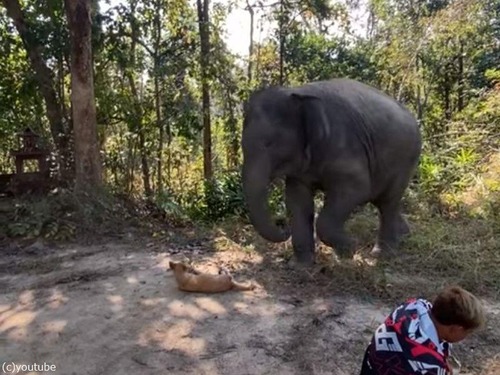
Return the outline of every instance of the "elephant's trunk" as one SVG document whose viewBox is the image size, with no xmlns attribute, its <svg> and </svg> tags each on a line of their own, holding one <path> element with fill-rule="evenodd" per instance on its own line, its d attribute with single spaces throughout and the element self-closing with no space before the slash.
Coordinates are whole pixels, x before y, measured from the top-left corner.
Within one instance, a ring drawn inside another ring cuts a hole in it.
<svg viewBox="0 0 500 375">
<path fill-rule="evenodd" d="M 289 238 L 290 233 L 288 228 L 280 228 L 273 222 L 268 203 L 268 187 L 271 182 L 271 176 L 269 163 L 263 162 L 261 163 L 254 161 L 249 164 L 244 163 L 243 170 L 243 189 L 245 197 L 249 210 L 250 221 L 261 236 L 267 240 L 273 242 L 281 242 L 285 241 Z"/>
</svg>

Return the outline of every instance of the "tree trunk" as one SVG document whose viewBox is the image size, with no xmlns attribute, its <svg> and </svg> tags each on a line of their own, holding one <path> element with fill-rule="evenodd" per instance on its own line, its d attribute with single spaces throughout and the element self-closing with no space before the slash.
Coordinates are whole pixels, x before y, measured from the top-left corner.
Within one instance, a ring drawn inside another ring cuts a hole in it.
<svg viewBox="0 0 500 375">
<path fill-rule="evenodd" d="M 459 40 L 460 50 L 459 48 L 458 65 L 458 97 L 457 107 L 458 112 L 463 110 L 465 105 L 464 102 L 464 42 L 461 40 Z"/>
<path fill-rule="evenodd" d="M 444 89 L 444 94 L 443 92 L 444 98 L 444 105 L 445 119 L 450 120 L 452 116 L 451 107 L 451 91 L 450 78 L 448 74 L 449 73 L 445 73 L 444 81 L 445 81 L 443 89 Z"/>
<path fill-rule="evenodd" d="M 375 14 L 372 3 L 370 3 L 369 8 L 369 13 L 367 22 L 366 37 L 366 38 L 370 40 L 372 39 L 375 28 Z"/>
<path fill-rule="evenodd" d="M 143 179 L 144 192 L 147 197 L 152 197 L 152 190 L 150 182 L 150 173 L 149 168 L 148 157 L 145 145 L 145 138 L 143 126 L 143 111 L 138 91 L 133 77 L 131 71 L 128 71 L 126 74 L 130 87 L 132 95 L 134 99 L 134 117 L 135 117 L 133 126 L 135 131 L 138 135 L 139 144 L 138 144 L 141 161 L 141 167 Z"/>
<path fill-rule="evenodd" d="M 416 85 L 417 95 L 416 93 L 417 99 L 417 118 L 419 122 L 420 123 L 421 123 L 423 116 L 422 100 L 421 95 L 420 71 L 420 64 L 419 66 L 420 59 L 418 55 L 417 56 L 415 60 L 416 74 L 418 78 Z"/>
<path fill-rule="evenodd" d="M 154 86 L 155 96 L 156 118 L 157 127 L 159 132 L 158 137 L 157 162 L 157 191 L 160 192 L 163 190 L 163 175 L 162 171 L 163 165 L 163 155 L 164 131 L 162 120 L 161 105 L 162 103 L 160 93 L 160 83 L 159 60 L 161 37 L 161 15 L 162 5 L 160 0 L 156 0 L 155 29 L 155 37 L 154 54 L 153 58 L 154 60 Z"/>
<path fill-rule="evenodd" d="M 133 130 L 138 134 L 139 144 L 138 144 L 141 162 L 141 166 L 143 181 L 144 192 L 147 198 L 152 197 L 152 190 L 150 180 L 150 173 L 148 160 L 148 156 L 145 144 L 145 137 L 143 125 L 143 110 L 139 93 L 136 86 L 132 70 L 127 70 L 126 74 L 130 87 L 134 103 L 134 112 L 135 118 L 133 126 Z M 136 47 L 138 36 L 138 28 L 135 17 L 135 13 L 137 4 L 136 0 L 131 3 L 131 15 L 132 17 L 130 21 L 131 31 L 131 57 L 130 64 L 134 70 L 135 68 Z"/>
<path fill-rule="evenodd" d="M 257 43 L 257 47 L 255 63 L 255 71 L 258 78 L 256 79 L 260 80 L 261 79 L 259 75 L 260 70 L 261 58 L 261 43 Z M 261 34 L 263 29 L 262 26 L 262 22 L 260 22 L 260 26 L 259 31 Z"/>
<path fill-rule="evenodd" d="M 284 23 L 284 13 L 283 15 L 284 9 L 284 0 L 281 0 L 280 3 L 279 29 L 279 70 L 280 68 L 279 77 L 279 85 L 283 85 L 284 83 L 284 29 L 283 31 Z"/>
<path fill-rule="evenodd" d="M 163 169 L 162 160 L 163 151 L 164 135 L 164 131 L 161 116 L 161 100 L 159 86 L 159 79 L 156 75 L 154 79 L 155 93 L 155 101 L 157 126 L 159 130 L 158 142 L 157 159 L 157 191 L 160 192 L 163 188 L 163 180 L 162 167 Z"/>
<path fill-rule="evenodd" d="M 41 93 L 44 99 L 52 137 L 61 159 L 59 162 L 61 170 L 61 174 L 63 178 L 69 177 L 70 152 L 69 147 L 69 140 L 63 125 L 64 119 L 60 101 L 57 95 L 53 78 L 53 73 L 47 66 L 42 57 L 42 47 L 37 41 L 31 32 L 27 23 L 20 5 L 19 0 L 2 0 L 7 11 L 7 15 L 12 19 L 27 52 L 31 66 L 35 73 L 35 77 L 40 88 Z"/>
<path fill-rule="evenodd" d="M 71 47 L 71 93 L 75 146 L 75 191 L 88 191 L 88 188 L 94 188 L 102 185 L 102 169 L 97 131 L 94 91 L 91 36 L 91 0 L 64 0 L 70 33 Z"/>
<path fill-rule="evenodd" d="M 136 156 L 136 148 L 134 143 L 132 139 L 129 137 L 127 141 L 127 148 L 129 151 L 127 160 L 126 171 L 126 190 L 127 194 L 130 194 L 133 190 L 134 169 L 135 169 L 134 165 Z"/>
<path fill-rule="evenodd" d="M 150 198 L 152 195 L 152 190 L 150 180 L 150 173 L 148 160 L 147 153 L 145 149 L 145 138 L 144 133 L 142 129 L 140 129 L 139 134 L 139 147 L 141 158 L 141 169 L 142 169 L 144 189 L 146 197 Z"/>
<path fill-rule="evenodd" d="M 211 128 L 210 107 L 209 69 L 210 59 L 209 55 L 210 51 L 209 9 L 209 0 L 197 0 L 198 18 L 201 47 L 201 53 L 200 58 L 202 81 L 202 95 L 203 117 L 203 136 L 204 174 L 205 180 L 212 180 L 213 175 L 212 162 Z"/>
<path fill-rule="evenodd" d="M 237 105 L 234 100 L 232 96 L 233 92 L 237 89 L 236 85 L 232 82 L 228 82 L 226 85 L 225 111 L 227 116 L 226 125 L 226 137 L 225 142 L 227 146 L 227 165 L 230 170 L 235 170 L 239 164 L 238 153 L 240 144 L 239 139 L 237 128 L 237 119 L 235 114 L 234 109 Z"/>
<path fill-rule="evenodd" d="M 247 1 L 247 10 L 249 11 L 250 17 L 250 37 L 249 46 L 248 67 L 247 76 L 248 78 L 248 82 L 251 83 L 252 79 L 253 58 L 254 40 L 254 11 L 253 6 L 251 6 L 248 0 Z"/>
</svg>

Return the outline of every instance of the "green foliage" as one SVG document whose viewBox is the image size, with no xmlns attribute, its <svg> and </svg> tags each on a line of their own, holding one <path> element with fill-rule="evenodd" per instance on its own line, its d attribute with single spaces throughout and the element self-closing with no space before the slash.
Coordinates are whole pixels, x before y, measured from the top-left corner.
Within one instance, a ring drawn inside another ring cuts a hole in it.
<svg viewBox="0 0 500 375">
<path fill-rule="evenodd" d="M 178 199 L 185 203 L 176 207 L 181 207 L 192 220 L 199 220 L 207 222 L 215 222 L 226 219 L 231 217 L 241 219 L 248 220 L 248 210 L 245 202 L 242 187 L 241 174 L 238 170 L 219 174 L 213 181 L 204 182 L 202 191 L 191 191 L 186 193 L 187 199 Z M 283 213 L 284 207 L 282 207 L 283 196 L 282 189 L 276 185 L 273 185 L 270 190 L 269 202 L 271 210 Z"/>
<path fill-rule="evenodd" d="M 444 179 L 442 177 L 442 173 L 443 168 L 433 157 L 428 154 L 424 154 L 421 159 L 419 167 L 419 186 L 427 195 L 431 196 L 435 196 L 439 190 L 440 186 L 440 182 Z"/>
<path fill-rule="evenodd" d="M 188 210 L 183 207 L 176 201 L 176 197 L 174 196 L 166 190 L 165 190 L 155 195 L 155 203 L 156 207 L 164 213 L 168 217 L 179 223 L 184 223 L 189 221 Z"/>
<path fill-rule="evenodd" d="M 212 182 L 206 182 L 205 186 L 203 203 L 199 208 L 202 213 L 203 218 L 210 221 L 214 221 L 232 216 L 241 216 L 245 215 L 245 204 L 242 191 L 242 186 L 240 177 L 240 173 L 233 172 L 224 174 Z"/>
<path fill-rule="evenodd" d="M 375 66 L 370 61 L 368 57 L 363 51 L 358 48 L 349 47 L 343 39 L 328 38 L 323 34 L 312 32 L 298 32 L 288 37 L 287 46 L 285 57 L 287 62 L 288 79 L 293 83 L 307 82 L 317 80 L 325 80 L 338 77 L 347 77 L 368 82 L 375 76 Z"/>
<path fill-rule="evenodd" d="M 187 185 L 181 194 L 164 191 L 156 196 L 155 203 L 168 216 L 181 221 L 199 221 L 207 223 L 212 222 L 217 222 L 232 218 L 248 222 L 248 209 L 244 197 L 240 171 L 231 171 L 218 174 L 212 182 L 204 182 L 201 188 L 197 185 Z M 284 218 L 286 215 L 286 209 L 284 201 L 284 183 L 278 181 L 270 186 L 269 191 L 268 203 L 271 210 L 278 218 Z"/>
<path fill-rule="evenodd" d="M 481 202 L 483 216 L 495 217 L 496 213 L 491 208 L 499 203 L 497 192 L 499 188 L 492 181 L 498 180 L 500 176 L 496 162 L 500 141 L 500 125 L 498 108 L 500 107 L 500 90 L 492 89 L 479 100 L 473 101 L 458 115 L 454 121 L 448 124 L 448 131 L 441 135 L 439 142 L 435 141 L 428 143 L 419 167 L 419 183 L 418 187 L 422 195 L 433 202 L 440 201 L 451 209 L 457 208 L 463 209 L 468 205 L 467 201 L 475 200 Z M 477 189 L 483 190 L 482 197 L 476 194 Z"/>
</svg>

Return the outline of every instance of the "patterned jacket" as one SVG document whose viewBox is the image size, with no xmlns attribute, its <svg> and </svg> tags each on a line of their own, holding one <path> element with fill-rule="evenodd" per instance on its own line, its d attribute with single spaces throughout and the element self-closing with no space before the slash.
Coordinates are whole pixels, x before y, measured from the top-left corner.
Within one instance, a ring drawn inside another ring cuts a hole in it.
<svg viewBox="0 0 500 375">
<path fill-rule="evenodd" d="M 378 328 L 375 332 L 368 348 L 368 361 L 375 374 L 380 375 L 447 375 L 451 373 L 447 363 L 451 344 L 439 341 L 436 329 L 429 315 L 432 304 L 424 299 L 411 298 L 394 310 Z"/>
</svg>

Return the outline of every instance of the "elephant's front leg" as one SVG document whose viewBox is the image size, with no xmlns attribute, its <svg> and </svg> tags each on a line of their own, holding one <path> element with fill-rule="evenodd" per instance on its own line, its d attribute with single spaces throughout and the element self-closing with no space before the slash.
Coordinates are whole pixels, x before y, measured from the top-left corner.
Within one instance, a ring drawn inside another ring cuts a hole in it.
<svg viewBox="0 0 500 375">
<path fill-rule="evenodd" d="M 318 217 L 316 225 L 316 229 L 318 236 L 322 242 L 336 250 L 341 257 L 346 257 L 351 255 L 354 245 L 354 241 L 346 234 L 344 226 L 349 216 L 356 206 L 356 202 L 351 199 L 348 195 L 343 196 L 333 193 L 327 194 L 326 195 L 324 206 Z"/>
<path fill-rule="evenodd" d="M 314 263 L 315 244 L 314 241 L 314 195 L 313 191 L 309 186 L 294 178 L 286 178 L 286 204 L 291 220 L 292 243 L 295 257 L 298 263 L 309 265 Z"/>
</svg>

